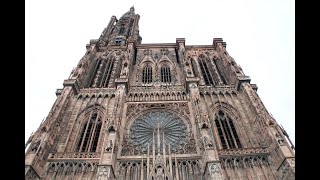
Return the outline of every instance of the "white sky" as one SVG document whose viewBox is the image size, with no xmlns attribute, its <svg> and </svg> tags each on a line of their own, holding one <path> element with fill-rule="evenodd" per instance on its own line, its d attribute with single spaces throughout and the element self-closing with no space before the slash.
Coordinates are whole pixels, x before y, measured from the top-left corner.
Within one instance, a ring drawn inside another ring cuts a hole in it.
<svg viewBox="0 0 320 180">
<path fill-rule="evenodd" d="M 211 45 L 213 38 L 222 38 L 227 44 L 227 51 L 242 68 L 245 74 L 251 77 L 251 83 L 258 84 L 258 93 L 267 109 L 288 133 L 291 140 L 295 143 L 295 44 L 295 5 L 293 0 L 209 0 L 185 1 L 163 0 L 159 1 L 125 0 L 110 1 L 104 0 L 92 0 L 88 1 L 78 0 L 26 0 L 26 59 L 25 124 L 25 142 L 32 131 L 36 131 L 42 121 L 48 114 L 56 98 L 55 94 L 56 88 L 62 88 L 63 81 L 69 77 L 71 70 L 75 67 L 86 51 L 86 45 L 92 39 L 98 39 L 103 30 L 107 26 L 112 15 L 115 15 L 118 19 L 134 5 L 136 14 L 140 15 L 139 25 L 143 43 L 175 43 L 176 38 L 185 38 L 187 45 Z"/>
</svg>

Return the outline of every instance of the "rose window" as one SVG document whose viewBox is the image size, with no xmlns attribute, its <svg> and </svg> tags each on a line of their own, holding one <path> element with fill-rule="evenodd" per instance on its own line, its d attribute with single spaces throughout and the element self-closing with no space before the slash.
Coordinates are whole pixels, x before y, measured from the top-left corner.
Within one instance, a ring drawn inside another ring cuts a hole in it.
<svg viewBox="0 0 320 180">
<path fill-rule="evenodd" d="M 149 145 L 150 154 L 152 152 L 153 140 L 154 140 L 156 152 L 158 145 L 158 139 L 160 139 L 160 149 L 162 152 L 163 136 L 164 140 L 167 150 L 170 144 L 171 151 L 175 151 L 182 148 L 185 143 L 185 141 L 187 134 L 187 128 L 185 124 L 179 117 L 172 113 L 160 111 L 161 112 L 149 112 L 142 115 L 136 119 L 130 129 L 130 137 L 134 145 L 144 152 L 146 152 Z"/>
</svg>

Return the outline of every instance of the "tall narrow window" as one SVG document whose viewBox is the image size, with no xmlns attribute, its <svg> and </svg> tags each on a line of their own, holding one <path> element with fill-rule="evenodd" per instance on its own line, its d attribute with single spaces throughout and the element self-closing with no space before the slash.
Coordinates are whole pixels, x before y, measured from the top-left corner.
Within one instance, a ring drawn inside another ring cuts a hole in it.
<svg viewBox="0 0 320 180">
<path fill-rule="evenodd" d="M 120 27 L 119 31 L 119 35 L 125 34 L 124 33 L 125 29 L 124 25 L 125 27 L 125 24 L 122 24 Z"/>
<path fill-rule="evenodd" d="M 169 82 L 170 84 L 171 80 L 171 75 L 170 68 L 167 66 L 165 65 L 161 67 L 161 82 Z"/>
<path fill-rule="evenodd" d="M 101 116 L 96 112 L 92 112 L 89 117 L 83 124 L 78 141 L 76 149 L 76 151 L 81 152 L 95 152 L 96 150 L 100 132 L 102 123 L 101 118 Z"/>
<path fill-rule="evenodd" d="M 93 86 L 95 77 L 99 69 L 101 62 L 102 62 L 101 59 L 99 59 L 94 68 L 93 74 L 91 76 L 90 83 L 90 87 L 92 87 Z"/>
<path fill-rule="evenodd" d="M 112 72 L 112 71 L 114 64 L 114 59 L 110 59 L 112 58 L 105 60 L 100 60 L 99 63 L 98 62 L 95 72 L 96 70 L 94 77 L 91 81 L 91 87 L 97 87 L 99 88 L 104 87 L 108 87 L 108 86 Z"/>
<path fill-rule="evenodd" d="M 229 118 L 224 112 L 220 110 L 216 116 L 215 123 L 217 128 L 221 143 L 223 149 L 227 149 L 242 148 L 240 141 L 233 123 L 232 119 Z"/>
<path fill-rule="evenodd" d="M 106 62 L 106 67 L 104 71 L 104 74 L 102 76 L 102 82 L 100 86 L 101 87 L 108 87 L 108 83 L 109 83 L 112 72 L 112 71 L 114 64 L 114 60 L 112 59 L 108 59 Z"/>
<path fill-rule="evenodd" d="M 146 65 L 143 70 L 143 72 L 142 79 L 143 83 L 151 83 L 152 81 L 152 67 L 150 65 Z"/>
<path fill-rule="evenodd" d="M 211 72 L 209 70 L 207 63 L 201 58 L 199 58 L 199 63 L 202 74 L 203 77 L 206 85 L 214 85 L 214 84 Z"/>
</svg>

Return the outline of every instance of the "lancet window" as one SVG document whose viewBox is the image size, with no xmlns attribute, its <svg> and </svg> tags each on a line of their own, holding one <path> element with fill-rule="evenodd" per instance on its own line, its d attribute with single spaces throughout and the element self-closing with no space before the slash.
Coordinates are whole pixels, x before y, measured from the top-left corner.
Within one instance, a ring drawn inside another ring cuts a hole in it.
<svg viewBox="0 0 320 180">
<path fill-rule="evenodd" d="M 199 58 L 199 63 L 202 74 L 203 77 L 206 85 L 214 85 L 213 76 L 212 77 L 212 72 L 210 72 L 207 62 L 202 58 Z"/>
<path fill-rule="evenodd" d="M 104 87 L 108 87 L 109 82 L 111 77 L 112 71 L 114 64 L 114 59 L 110 58 L 106 60 L 99 60 L 97 64 L 97 66 L 95 70 L 95 75 L 91 82 L 91 87 L 100 87 L 98 88 Z"/>
<path fill-rule="evenodd" d="M 77 152 L 95 152 L 97 147 L 98 142 L 102 124 L 101 116 L 99 112 L 95 111 L 93 112 L 91 112 L 87 119 L 83 124 L 80 130 L 80 137 L 79 137 L 76 149 Z"/>
<path fill-rule="evenodd" d="M 142 79 L 143 83 L 151 83 L 152 81 L 152 67 L 150 65 L 146 65 L 143 69 Z"/>
<path fill-rule="evenodd" d="M 224 149 L 242 148 L 241 144 L 234 125 L 233 122 L 233 120 L 222 111 L 220 110 L 217 114 L 215 120 L 215 122 L 218 132 L 222 147 Z"/>
<path fill-rule="evenodd" d="M 171 75 L 170 68 L 166 65 L 165 65 L 161 67 L 161 82 L 170 83 L 171 81 Z"/>
</svg>

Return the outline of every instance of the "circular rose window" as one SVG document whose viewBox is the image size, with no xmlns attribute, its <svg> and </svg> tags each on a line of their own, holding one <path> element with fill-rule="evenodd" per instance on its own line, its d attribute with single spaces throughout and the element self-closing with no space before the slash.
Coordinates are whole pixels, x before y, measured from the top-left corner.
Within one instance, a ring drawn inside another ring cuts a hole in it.
<svg viewBox="0 0 320 180">
<path fill-rule="evenodd" d="M 170 112 L 161 111 L 159 112 L 149 112 L 142 115 L 137 118 L 132 125 L 130 129 L 130 137 L 134 145 L 136 146 L 144 152 L 146 152 L 149 144 L 151 154 L 152 150 L 153 138 L 155 142 L 155 146 L 156 152 L 158 145 L 158 137 L 160 140 L 160 148 L 162 152 L 163 136 L 164 140 L 167 150 L 170 143 L 171 152 L 183 147 L 187 134 L 187 128 L 185 124 L 179 117 L 174 114 Z"/>
</svg>

